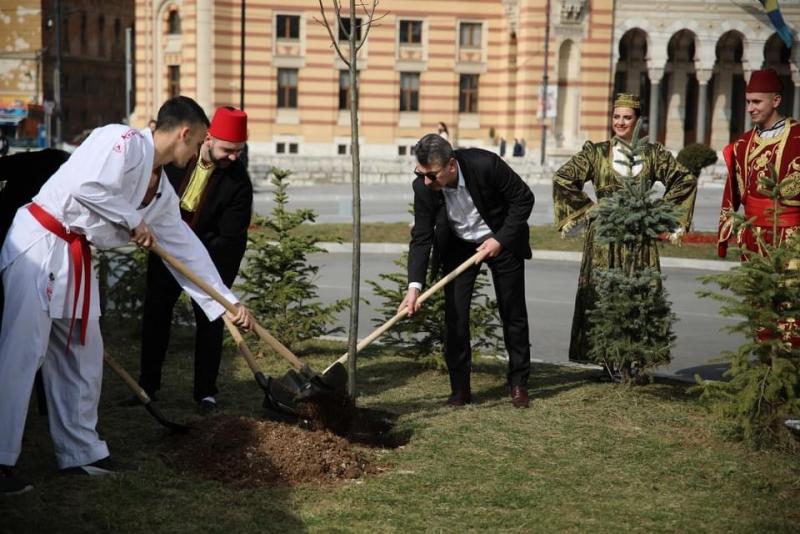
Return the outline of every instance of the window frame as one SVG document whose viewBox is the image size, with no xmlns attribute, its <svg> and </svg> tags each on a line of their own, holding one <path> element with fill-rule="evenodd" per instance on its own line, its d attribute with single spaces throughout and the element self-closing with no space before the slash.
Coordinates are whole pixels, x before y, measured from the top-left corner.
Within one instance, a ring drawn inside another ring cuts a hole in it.
<svg viewBox="0 0 800 534">
<path fill-rule="evenodd" d="M 407 46 L 422 45 L 423 29 L 423 21 L 418 19 L 400 19 L 398 22 L 398 42 L 400 45 Z M 418 26 L 419 30 L 418 41 L 413 41 L 413 27 Z M 403 30 L 403 24 L 409 25 L 404 32 Z M 409 40 L 404 40 L 404 37 L 411 39 Z"/>
<path fill-rule="evenodd" d="M 459 77 L 459 113 L 478 113 L 479 92 L 480 80 L 480 74 L 465 74 L 461 73 Z M 474 87 L 465 87 L 465 82 L 473 79 L 475 80 Z"/>
<path fill-rule="evenodd" d="M 338 26 L 338 42 L 349 42 L 344 27 L 346 22 L 347 29 L 349 28 L 350 22 L 350 18 L 349 17 L 345 18 L 342 18 L 337 26 Z M 360 44 L 362 37 L 362 30 L 363 26 L 361 17 L 355 17 L 356 31 L 356 42 Z"/>
<path fill-rule="evenodd" d="M 293 68 L 278 68 L 276 75 L 277 96 L 276 101 L 276 107 L 279 109 L 297 109 L 298 105 L 299 69 Z M 282 72 L 290 76 L 290 82 L 293 81 L 293 85 L 282 85 Z"/>
<path fill-rule="evenodd" d="M 300 41 L 301 23 L 301 17 L 299 14 L 281 13 L 277 13 L 275 20 L 275 38 L 279 41 Z M 284 26 L 283 31 L 281 32 L 281 25 L 282 21 Z M 296 35 L 291 35 L 295 32 L 292 30 L 296 30 Z M 287 34 L 289 35 L 282 35 L 281 33 Z"/>
<path fill-rule="evenodd" d="M 469 49 L 474 50 L 482 48 L 483 26 L 483 22 L 471 21 L 461 21 L 459 24 L 459 39 L 458 41 L 460 49 Z M 470 30 L 467 32 L 468 38 L 466 43 L 464 38 L 465 34 L 464 29 Z"/>
<path fill-rule="evenodd" d="M 400 87 L 399 98 L 399 112 L 419 112 L 420 86 L 421 77 L 419 72 L 400 72 L 399 89 Z M 404 87 L 404 80 L 415 80 L 414 86 L 409 88 Z"/>
</svg>

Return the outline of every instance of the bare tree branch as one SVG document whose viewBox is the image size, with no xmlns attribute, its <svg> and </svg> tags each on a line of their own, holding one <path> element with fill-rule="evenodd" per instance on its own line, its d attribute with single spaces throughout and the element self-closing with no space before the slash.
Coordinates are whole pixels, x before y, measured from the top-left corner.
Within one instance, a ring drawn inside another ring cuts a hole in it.
<svg viewBox="0 0 800 534">
<path fill-rule="evenodd" d="M 347 67 L 350 68 L 350 63 L 348 59 L 339 47 L 337 38 L 334 35 L 326 16 L 324 7 L 323 0 L 318 0 L 323 21 L 322 23 L 318 19 L 314 18 L 316 22 L 324 26 L 328 32 L 332 44 L 337 54 Z M 339 29 L 341 27 L 341 20 L 340 7 L 338 4 L 337 0 L 333 0 L 334 8 Z"/>
<path fill-rule="evenodd" d="M 368 12 L 366 5 L 366 1 L 362 0 L 360 4 L 367 18 L 367 22 L 360 26 L 367 26 L 360 42 L 356 48 L 356 51 L 359 51 L 367 40 L 368 35 L 375 22 L 383 18 L 388 15 L 388 12 L 381 15 L 376 19 L 375 16 L 375 12 L 379 4 L 379 0 L 373 0 L 371 8 Z"/>
</svg>

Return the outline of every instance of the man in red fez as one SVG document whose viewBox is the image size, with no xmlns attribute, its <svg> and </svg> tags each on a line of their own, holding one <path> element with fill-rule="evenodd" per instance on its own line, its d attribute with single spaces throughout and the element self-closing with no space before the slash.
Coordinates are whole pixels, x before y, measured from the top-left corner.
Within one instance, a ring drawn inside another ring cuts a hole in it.
<svg viewBox="0 0 800 534">
<path fill-rule="evenodd" d="M 759 178 L 770 177 L 772 167 L 776 172 L 784 190 L 791 195 L 781 199 L 777 240 L 781 239 L 800 225 L 800 123 L 792 119 L 783 117 L 779 111 L 783 84 L 774 69 L 753 71 L 746 89 L 747 110 L 755 127 L 723 150 L 728 170 L 728 176 L 722 200 L 718 238 L 718 252 L 720 257 L 726 257 L 728 243 L 732 236 L 732 215 L 742 204 L 746 218 L 755 218 L 753 226 L 743 230 L 736 238 L 739 244 L 754 252 L 762 253 L 757 237 L 761 237 L 768 245 L 774 243 L 772 210 L 773 202 L 759 186 Z"/>
<path fill-rule="evenodd" d="M 783 117 L 779 111 L 783 84 L 774 69 L 753 71 L 746 89 L 747 110 L 755 127 L 723 149 L 728 175 L 723 195 L 718 234 L 718 252 L 720 257 L 725 257 L 729 240 L 733 237 L 733 222 L 731 214 L 743 206 L 745 219 L 754 219 L 752 225 L 742 229 L 735 237 L 741 247 L 758 254 L 764 254 L 762 243 L 775 244 L 794 232 L 800 227 L 800 123 L 792 119 Z M 774 203 L 759 184 L 760 178 L 770 178 L 773 168 L 777 174 L 783 196 L 779 199 L 777 233 L 774 228 Z M 789 328 L 781 323 L 777 328 L 795 346 L 800 346 L 800 337 L 788 334 Z M 762 340 L 772 337 L 773 333 L 763 330 L 757 333 L 757 338 Z"/>
<path fill-rule="evenodd" d="M 247 140 L 247 115 L 243 111 L 230 107 L 220 107 L 216 111 L 198 156 L 185 167 L 167 166 L 165 170 L 172 185 L 180 198 L 181 215 L 205 245 L 225 284 L 230 288 L 237 275 L 246 247 L 253 202 L 253 188 L 246 168 L 239 159 Z M 148 259 L 147 286 L 144 305 L 139 384 L 152 398 L 161 387 L 161 371 L 168 346 L 174 305 L 182 292 L 158 255 L 150 254 Z M 216 409 L 217 379 L 220 365 L 224 322 L 220 319 L 210 322 L 193 301 L 193 307 L 196 321 L 194 383 L 193 397 L 201 414 L 205 415 Z M 136 404 L 137 398 L 127 399 L 123 404 Z"/>
</svg>

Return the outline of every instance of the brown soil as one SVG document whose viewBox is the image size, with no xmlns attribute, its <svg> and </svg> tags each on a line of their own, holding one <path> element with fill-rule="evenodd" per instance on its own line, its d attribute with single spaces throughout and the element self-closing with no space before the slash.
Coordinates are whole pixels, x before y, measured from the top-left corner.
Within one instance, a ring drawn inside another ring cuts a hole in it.
<svg viewBox="0 0 800 534">
<path fill-rule="evenodd" d="M 305 430 L 296 426 L 272 421 L 264 421 L 238 416 L 221 415 L 203 420 L 188 436 L 175 442 L 173 449 L 168 452 L 168 460 L 179 469 L 241 488 L 251 488 L 263 485 L 294 485 L 302 483 L 323 483 L 356 478 L 378 471 L 370 452 L 353 448 L 347 439 L 322 430 Z"/>
</svg>

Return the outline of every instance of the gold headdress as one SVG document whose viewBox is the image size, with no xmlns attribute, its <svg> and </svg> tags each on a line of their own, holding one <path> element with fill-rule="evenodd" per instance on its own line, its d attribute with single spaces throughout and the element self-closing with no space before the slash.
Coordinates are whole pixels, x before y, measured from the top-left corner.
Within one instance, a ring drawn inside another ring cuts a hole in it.
<svg viewBox="0 0 800 534">
<path fill-rule="evenodd" d="M 614 101 L 613 108 L 621 107 L 630 108 L 636 110 L 641 110 L 641 104 L 639 96 L 634 94 L 624 93 L 618 93 Z"/>
</svg>

